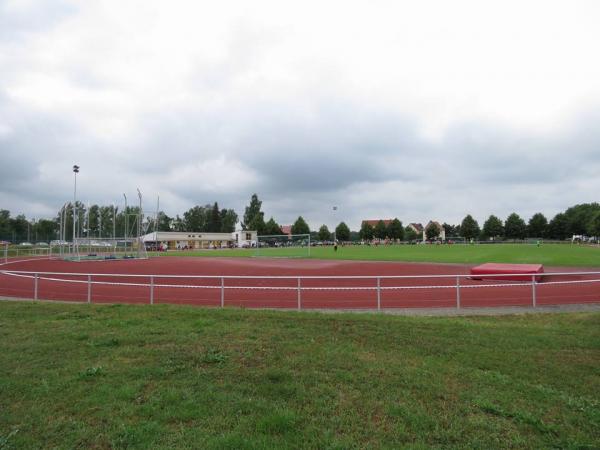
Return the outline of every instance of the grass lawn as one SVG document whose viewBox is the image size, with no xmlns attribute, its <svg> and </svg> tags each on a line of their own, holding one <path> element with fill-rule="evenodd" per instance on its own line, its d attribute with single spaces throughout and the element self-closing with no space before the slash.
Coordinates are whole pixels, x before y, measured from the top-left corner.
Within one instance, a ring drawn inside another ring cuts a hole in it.
<svg viewBox="0 0 600 450">
<path fill-rule="evenodd" d="M 417 262 L 461 263 L 474 264 L 489 262 L 520 263 L 538 263 L 550 266 L 567 266 L 600 267 L 600 247 L 594 246 L 563 244 L 542 244 L 539 248 L 535 245 L 521 244 L 482 244 L 478 245 L 401 245 L 379 246 L 351 246 L 339 247 L 336 253 L 332 247 L 311 247 L 311 258 L 324 259 L 363 260 L 379 260 Z M 254 256 L 257 251 L 250 249 L 224 249 L 220 250 L 188 251 L 180 252 L 172 251 L 159 254 L 171 256 Z M 278 248 L 261 249 L 261 254 L 270 256 L 307 255 L 306 250 Z"/>
<path fill-rule="evenodd" d="M 0 302 L 0 448 L 206 448 L 233 449 L 256 448 L 471 448 L 600 448 L 600 313 L 586 313 L 488 317 L 435 318 L 205 309 L 163 305 L 152 307 L 49 304 L 28 302 Z"/>
</svg>

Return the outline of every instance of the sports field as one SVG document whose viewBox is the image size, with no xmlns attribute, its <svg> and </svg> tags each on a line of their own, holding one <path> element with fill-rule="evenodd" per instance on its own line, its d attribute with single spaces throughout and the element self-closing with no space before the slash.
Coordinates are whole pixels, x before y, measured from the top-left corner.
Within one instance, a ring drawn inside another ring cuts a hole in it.
<svg viewBox="0 0 600 450">
<path fill-rule="evenodd" d="M 82 305 L 0 301 L 0 448 L 160 448 L 253 449 L 280 448 L 597 448 L 600 444 L 600 313 L 590 313 L 458 318 L 418 318 L 391 316 L 204 309 L 163 305 L 153 307 Z"/>
<path fill-rule="evenodd" d="M 536 263 L 552 266 L 600 267 L 600 246 L 594 246 L 563 244 L 543 244 L 539 246 L 532 244 L 478 244 L 474 245 L 388 245 L 370 246 L 364 245 L 340 246 L 336 253 L 332 247 L 310 247 L 310 257 L 318 259 L 367 260 L 445 263 L 474 264 L 489 262 L 514 263 Z M 223 249 L 221 250 L 186 251 L 173 251 L 157 253 L 162 256 L 256 256 L 256 249 Z M 275 257 L 295 256 L 308 257 L 307 249 L 283 248 L 266 248 L 259 251 L 262 255 Z"/>
</svg>

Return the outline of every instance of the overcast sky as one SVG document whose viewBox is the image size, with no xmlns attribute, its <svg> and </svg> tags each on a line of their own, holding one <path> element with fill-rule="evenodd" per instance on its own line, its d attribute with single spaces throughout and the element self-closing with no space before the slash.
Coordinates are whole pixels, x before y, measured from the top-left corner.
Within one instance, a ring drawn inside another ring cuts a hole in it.
<svg viewBox="0 0 600 450">
<path fill-rule="evenodd" d="M 78 199 L 101 204 L 122 203 L 123 193 L 134 200 L 138 186 L 143 193 L 145 211 L 154 210 L 159 193 L 162 210 L 171 215 L 215 201 L 242 214 L 253 192 L 260 196 L 267 219 L 272 215 L 281 224 L 290 224 L 301 213 L 313 228 L 343 220 L 357 230 L 362 219 L 399 217 L 405 224 L 433 219 L 458 224 L 468 212 L 482 223 L 492 213 L 504 219 L 514 210 L 526 219 L 539 210 L 549 217 L 573 204 L 600 200 L 600 2 L 594 1 L 301 1 L 134 1 L 0 0 L 0 208 L 36 218 L 52 216 L 73 194 L 72 164 L 79 164 Z"/>
</svg>

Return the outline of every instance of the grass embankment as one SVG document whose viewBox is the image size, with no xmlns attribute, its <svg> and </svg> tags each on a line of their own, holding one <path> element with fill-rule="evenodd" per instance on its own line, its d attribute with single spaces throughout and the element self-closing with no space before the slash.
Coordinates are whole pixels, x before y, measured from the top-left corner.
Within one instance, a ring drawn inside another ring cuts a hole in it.
<svg viewBox="0 0 600 450">
<path fill-rule="evenodd" d="M 488 262 L 511 263 L 536 263 L 551 266 L 567 266 L 600 267 L 600 247 L 594 246 L 563 244 L 544 244 L 540 246 L 524 244 L 479 244 L 475 245 L 411 245 L 367 246 L 363 245 L 339 247 L 336 253 L 332 247 L 311 247 L 309 257 L 319 259 L 362 260 L 456 263 L 476 264 Z M 159 255 L 176 256 L 235 256 L 250 257 L 256 255 L 256 250 L 250 249 L 224 249 L 220 250 L 188 251 L 170 251 Z M 269 248 L 260 250 L 263 256 L 284 256 L 299 255 L 307 258 L 306 249 Z"/>
<path fill-rule="evenodd" d="M 600 314 L 589 313 L 466 318 L 434 318 L 200 309 L 184 307 L 101 306 L 0 302 L 0 448 L 367 448 L 430 447 L 497 448 L 598 447 L 600 443 Z"/>
</svg>

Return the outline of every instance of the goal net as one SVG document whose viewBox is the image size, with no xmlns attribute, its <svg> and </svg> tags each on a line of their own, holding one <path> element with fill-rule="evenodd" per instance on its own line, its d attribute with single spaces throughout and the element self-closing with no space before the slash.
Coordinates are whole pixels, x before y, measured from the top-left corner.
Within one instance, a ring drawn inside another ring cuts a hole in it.
<svg viewBox="0 0 600 450">
<path fill-rule="evenodd" d="M 77 238 L 75 247 L 71 244 L 62 250 L 62 255 L 65 259 L 79 261 L 83 260 L 126 259 L 132 258 L 141 259 L 147 259 L 148 255 L 143 239 L 134 237 L 132 238 L 95 238 L 97 239 Z"/>
<path fill-rule="evenodd" d="M 310 247 L 311 243 L 309 234 L 300 234 L 298 235 L 265 235 L 257 237 L 257 245 L 255 249 L 255 256 L 292 258 L 297 257 L 297 258 L 310 257 Z"/>
</svg>

